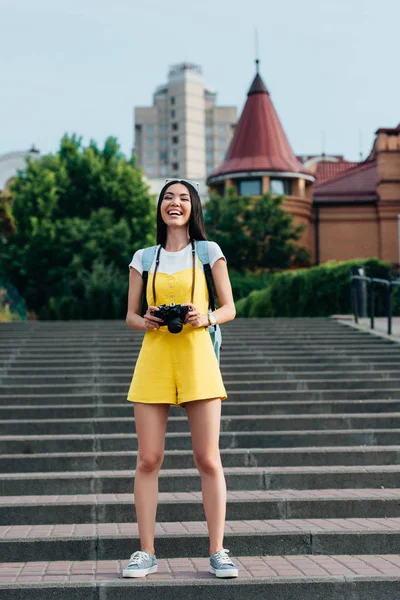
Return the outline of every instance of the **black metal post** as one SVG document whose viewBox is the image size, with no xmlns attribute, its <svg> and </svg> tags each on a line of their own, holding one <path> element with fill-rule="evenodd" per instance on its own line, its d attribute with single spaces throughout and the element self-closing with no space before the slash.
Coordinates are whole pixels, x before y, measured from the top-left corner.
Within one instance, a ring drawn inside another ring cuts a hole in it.
<svg viewBox="0 0 400 600">
<path fill-rule="evenodd" d="M 358 293 L 358 288 L 356 279 L 352 279 L 352 291 L 351 298 L 352 296 L 353 309 L 355 322 L 357 325 L 358 321 L 358 296 L 357 291 Z"/>
<path fill-rule="evenodd" d="M 314 204 L 315 208 L 315 264 L 318 265 L 320 264 L 320 234 L 319 213 L 319 206 L 318 204 Z"/>
<path fill-rule="evenodd" d="M 371 329 L 374 329 L 374 318 L 375 304 L 374 285 L 374 281 L 372 280 L 371 279 L 369 293 L 370 291 L 370 325 Z"/>
<path fill-rule="evenodd" d="M 392 285 L 390 281 L 387 286 L 387 305 L 388 325 L 388 335 L 392 335 Z"/>
</svg>

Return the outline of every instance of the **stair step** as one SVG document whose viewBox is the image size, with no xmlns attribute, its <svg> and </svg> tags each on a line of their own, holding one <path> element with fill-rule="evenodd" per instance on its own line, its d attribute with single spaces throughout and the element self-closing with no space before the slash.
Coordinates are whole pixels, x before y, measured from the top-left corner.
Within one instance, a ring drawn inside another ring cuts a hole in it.
<svg viewBox="0 0 400 600">
<path fill-rule="evenodd" d="M 248 490 L 311 489 L 329 488 L 333 489 L 382 487 L 387 488 L 396 488 L 400 480 L 400 465 L 381 465 L 360 467 L 343 466 L 337 467 L 253 467 L 249 468 L 237 467 L 224 468 L 227 487 L 231 491 Z M 20 496 L 27 492 L 31 495 L 110 493 L 133 493 L 134 470 L 120 471 L 94 471 L 35 473 L 20 473 L 0 475 L 0 496 Z M 200 478 L 197 469 L 188 469 L 183 470 L 161 469 L 159 476 L 159 491 L 180 492 L 200 491 Z"/>
<path fill-rule="evenodd" d="M 225 521 L 225 546 L 230 549 L 232 555 L 270 554 L 274 555 L 297 554 L 357 554 L 362 547 L 364 554 L 396 554 L 400 546 L 400 518 L 354 518 L 350 519 L 309 519 Z M 133 547 L 139 544 L 137 523 L 98 523 L 99 524 L 31 525 L 0 526 L 0 553 L 6 562 L 64 560 L 89 560 L 95 555 L 98 560 L 116 560 L 122 555 L 129 556 Z M 156 523 L 156 553 L 169 558 L 188 556 L 207 555 L 209 541 L 206 522 L 186 522 Z"/>
<path fill-rule="evenodd" d="M 397 600 L 400 595 L 400 580 L 398 574 L 400 566 L 400 554 L 378 554 L 374 556 L 363 554 L 339 555 L 284 555 L 279 557 L 267 555 L 248 556 L 240 555 L 232 557 L 238 568 L 238 579 L 219 579 L 209 572 L 209 561 L 207 555 L 190 558 L 157 558 L 158 572 L 139 579 L 122 579 L 122 571 L 128 562 L 127 558 L 111 560 L 18 562 L 10 563 L 0 571 L 0 596 L 12 600 L 96 600 L 100 598 L 110 600 L 153 600 L 159 594 L 166 600 L 205 600 L 214 596 L 221 600 L 241 600 L 245 597 L 254 600 L 310 600 L 351 600 L 368 600 Z"/>
<path fill-rule="evenodd" d="M 400 400 L 400 384 L 399 387 L 390 389 L 357 389 L 341 390 L 340 388 L 315 390 L 273 390 L 255 391 L 251 390 L 241 391 L 229 390 L 229 398 L 223 402 L 254 402 L 265 401 L 274 402 L 302 401 L 311 402 L 345 400 L 353 401 L 360 400 Z M 94 404 L 106 404 L 113 403 L 120 404 L 126 400 L 128 385 L 124 393 L 103 392 L 101 388 L 93 387 L 90 393 L 51 393 L 47 392 L 37 393 L 16 393 L 0 394 L 0 406 L 6 406 L 11 404 L 20 405 L 32 404 L 42 406 L 48 404 L 52 405 L 56 403 L 64 404 L 81 402 L 83 404 L 90 402 Z"/>
<path fill-rule="evenodd" d="M 224 379 L 227 386 L 238 383 L 251 381 L 262 383 L 270 382 L 272 386 L 284 382 L 295 384 L 299 382 L 305 384 L 325 381 L 330 382 L 334 379 L 349 386 L 348 382 L 354 382 L 399 381 L 399 370 L 354 370 L 349 373 L 345 366 L 342 372 L 326 369 L 318 372 L 288 370 L 282 373 L 282 368 L 273 369 L 269 366 L 256 370 L 243 370 L 239 373 L 229 372 L 223 372 Z M 75 372 L 70 374 L 66 373 L 61 374 L 57 368 L 57 374 L 47 373 L 32 375 L 19 374 L 9 370 L 0 374 L 1 380 L 3 385 L 14 382 L 24 386 L 30 385 L 35 386 L 43 384 L 52 384 L 56 387 L 60 385 L 88 385 L 89 380 L 99 384 L 123 386 L 130 383 L 132 376 L 132 367 L 129 371 L 113 374 L 101 375 L 94 369 L 92 373 L 88 373 L 88 369 L 80 374 Z"/>
<path fill-rule="evenodd" d="M 348 430 L 361 429 L 365 430 L 400 429 L 400 413 L 368 414 L 350 414 L 342 415 L 338 414 L 288 415 L 281 414 L 275 415 L 258 415 L 256 419 L 251 415 L 222 416 L 220 423 L 221 432 L 270 432 L 285 431 L 322 430 L 326 431 L 343 429 Z M 111 434 L 117 431 L 122 434 L 136 431 L 132 416 L 124 417 L 110 417 L 59 419 L 9 419 L 0 421 L 0 436 L 11 435 L 35 435 L 104 434 Z M 168 433 L 182 433 L 191 431 L 187 417 L 175 417 L 169 416 L 167 429 Z"/>
<path fill-rule="evenodd" d="M 227 491 L 227 520 L 304 519 L 367 518 L 387 518 L 400 517 L 400 489 L 373 489 L 317 490 L 237 491 Z M 101 494 L 40 496 L 32 495 L 0 497 L 0 525 L 79 524 L 120 522 L 120 523 L 136 522 L 135 508 L 131 494 Z M 202 502 L 201 492 L 174 493 L 160 493 L 157 511 L 157 522 L 194 521 L 204 521 L 205 517 Z"/>
<path fill-rule="evenodd" d="M 225 400 L 222 406 L 222 417 L 252 415 L 254 419 L 264 415 L 299 415 L 304 414 L 323 415 L 353 415 L 377 413 L 381 414 L 394 413 L 400 413 L 400 400 L 357 400 L 349 401 L 339 400 L 306 402 L 308 401 L 276 402 L 267 401 L 239 403 L 229 400 Z M 76 404 L 28 405 L 10 405 L 0 406 L 0 419 L 19 419 L 24 420 L 39 419 L 66 419 L 79 418 L 84 419 L 106 417 L 115 418 L 128 417 L 132 419 L 133 409 L 132 404 L 126 401 L 122 403 L 98 404 Z M 181 416 L 182 412 L 181 407 L 171 406 L 169 415 L 171 417 Z"/>
<path fill-rule="evenodd" d="M 400 446 L 339 446 L 330 446 L 295 448 L 258 448 L 249 449 L 227 448 L 220 451 L 224 467 L 246 467 L 250 469 L 255 466 L 267 468 L 271 467 L 346 466 L 400 465 Z M 137 451 L 127 451 L 115 452 L 57 452 L 45 454 L 0 454 L 0 473 L 67 472 L 99 470 L 103 471 L 112 470 L 116 471 L 134 469 Z M 166 450 L 162 469 L 181 469 L 194 468 L 192 450 Z"/>
<path fill-rule="evenodd" d="M 220 432 L 220 449 L 237 448 L 293 448 L 297 447 L 346 445 L 351 446 L 377 446 L 397 445 L 400 438 L 400 429 L 394 429 L 350 430 L 341 429 L 337 430 L 308 430 L 267 432 L 263 431 L 245 432 Z M 0 436 L 0 454 L 32 454 L 57 452 L 61 445 L 65 453 L 74 452 L 103 452 L 137 450 L 137 434 L 98 434 L 94 435 L 86 434 L 64 435 L 44 435 Z M 165 449 L 170 450 L 188 450 L 192 447 L 190 432 L 167 433 L 165 439 Z"/>
</svg>

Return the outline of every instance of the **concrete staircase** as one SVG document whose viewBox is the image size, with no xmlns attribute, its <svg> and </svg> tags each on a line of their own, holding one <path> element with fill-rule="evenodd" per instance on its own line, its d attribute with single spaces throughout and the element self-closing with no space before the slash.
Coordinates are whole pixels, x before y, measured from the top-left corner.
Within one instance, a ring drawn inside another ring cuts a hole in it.
<svg viewBox="0 0 400 600">
<path fill-rule="evenodd" d="M 187 600 L 208 598 L 274 600 L 400 600 L 400 345 L 325 319 L 237 320 L 223 327 L 224 343 L 221 366 L 230 398 L 223 402 L 220 444 L 228 491 L 225 544 L 239 569 L 238 580 L 218 580 L 208 572 L 208 538 L 200 491 L 200 478 L 192 460 L 190 435 L 185 411 L 171 406 L 166 443 L 166 457 L 160 474 L 156 537 L 159 572 L 144 579 L 124 580 L 120 574 L 131 553 L 140 548 L 132 492 L 137 447 L 132 404 L 125 399 L 143 334 L 129 330 L 123 322 L 85 322 L 1 324 L 0 332 L 0 598 L 10 600 L 126 600 L 153 600 L 160 592 L 166 599 Z"/>
</svg>

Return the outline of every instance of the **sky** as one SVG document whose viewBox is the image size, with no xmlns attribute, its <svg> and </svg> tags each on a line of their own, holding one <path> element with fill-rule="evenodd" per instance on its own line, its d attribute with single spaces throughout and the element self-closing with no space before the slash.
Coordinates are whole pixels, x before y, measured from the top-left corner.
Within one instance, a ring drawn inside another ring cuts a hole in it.
<svg viewBox="0 0 400 600">
<path fill-rule="evenodd" d="M 109 135 L 117 137 L 123 152 L 129 156 L 133 146 L 133 106 L 151 106 L 154 89 L 166 81 L 170 65 L 188 61 L 202 66 L 206 83 L 216 90 L 218 105 L 236 105 L 240 114 L 255 71 L 255 28 L 258 32 L 260 71 L 295 154 L 341 153 L 349 160 L 358 160 L 361 152 L 364 158 L 370 151 L 377 127 L 396 127 L 400 122 L 399 32 L 400 4 L 398 0 L 255 0 L 140 0 L 0 0 L 0 154 L 27 149 L 34 143 L 42 153 L 55 152 L 64 133 L 81 135 L 85 144 L 93 139 L 101 146 Z"/>
</svg>

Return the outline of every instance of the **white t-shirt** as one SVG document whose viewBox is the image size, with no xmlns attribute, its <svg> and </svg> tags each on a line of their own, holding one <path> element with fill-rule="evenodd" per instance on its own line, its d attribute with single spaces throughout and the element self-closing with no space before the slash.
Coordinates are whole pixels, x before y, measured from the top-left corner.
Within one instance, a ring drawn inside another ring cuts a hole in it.
<svg viewBox="0 0 400 600">
<path fill-rule="evenodd" d="M 158 269 L 160 273 L 172 274 L 192 267 L 192 250 L 190 242 L 187 247 L 177 252 L 167 252 L 163 247 L 161 250 L 160 257 L 160 261 Z M 208 241 L 209 262 L 211 267 L 212 268 L 216 261 L 221 258 L 226 259 L 220 247 L 217 243 Z M 143 249 L 139 249 L 133 256 L 132 260 L 129 265 L 130 268 L 134 268 L 142 275 L 142 261 Z M 154 272 L 156 255 L 156 252 L 149 273 Z M 203 264 L 201 268 L 204 273 Z"/>
</svg>

